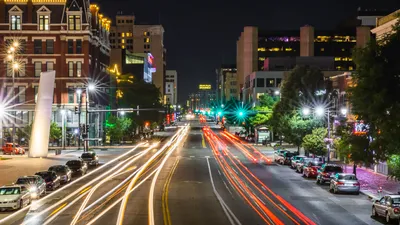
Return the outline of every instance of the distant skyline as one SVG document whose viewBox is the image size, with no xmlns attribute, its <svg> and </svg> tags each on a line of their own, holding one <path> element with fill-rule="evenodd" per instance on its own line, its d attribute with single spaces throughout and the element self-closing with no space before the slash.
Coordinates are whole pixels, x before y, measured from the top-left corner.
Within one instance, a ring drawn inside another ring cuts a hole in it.
<svg viewBox="0 0 400 225">
<path fill-rule="evenodd" d="M 172 4 L 167 1 L 155 0 L 151 1 L 109 0 L 96 1 L 103 12 L 115 22 L 115 16 L 118 11 L 123 11 L 125 15 L 135 13 L 137 24 L 162 24 L 165 30 L 164 37 L 164 43 L 167 50 L 167 69 L 178 71 L 178 98 L 180 103 L 184 103 L 187 99 L 189 94 L 197 89 L 200 83 L 209 83 L 215 87 L 216 76 L 215 71 L 222 64 L 236 64 L 236 42 L 244 26 L 256 26 L 260 29 L 271 30 L 293 30 L 307 24 L 313 26 L 317 29 L 332 29 L 345 19 L 356 16 L 358 7 L 367 8 L 385 9 L 393 11 L 400 8 L 400 0 L 383 0 L 379 1 L 365 0 L 337 0 L 333 3 L 315 0 L 301 1 L 290 0 L 282 1 L 230 1 L 226 0 L 218 1 L 204 0 L 200 2 L 193 1 L 176 1 Z"/>
</svg>

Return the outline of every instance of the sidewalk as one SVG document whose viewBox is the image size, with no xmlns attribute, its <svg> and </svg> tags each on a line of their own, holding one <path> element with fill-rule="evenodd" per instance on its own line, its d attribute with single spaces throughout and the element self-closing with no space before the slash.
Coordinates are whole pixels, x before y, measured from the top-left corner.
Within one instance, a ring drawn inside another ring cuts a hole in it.
<svg viewBox="0 0 400 225">
<path fill-rule="evenodd" d="M 363 168 L 356 168 L 357 177 L 359 180 L 361 188 L 361 193 L 364 194 L 373 199 L 380 199 L 383 195 L 388 194 L 397 194 L 400 186 L 398 182 L 388 179 L 387 180 L 387 176 L 377 173 L 369 169 Z M 346 166 L 344 169 L 349 173 L 352 173 L 354 167 L 350 166 Z M 382 193 L 378 193 L 378 189 L 381 187 L 382 189 Z"/>
</svg>

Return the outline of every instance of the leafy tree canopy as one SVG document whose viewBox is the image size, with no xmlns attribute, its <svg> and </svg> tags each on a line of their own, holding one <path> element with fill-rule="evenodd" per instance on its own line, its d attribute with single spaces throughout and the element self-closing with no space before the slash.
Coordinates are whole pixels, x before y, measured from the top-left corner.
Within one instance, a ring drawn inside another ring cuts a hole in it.
<svg viewBox="0 0 400 225">
<path fill-rule="evenodd" d="M 307 134 L 303 139 L 303 143 L 302 145 L 306 151 L 316 155 L 321 156 L 325 155 L 327 152 L 326 144 L 324 139 L 326 138 L 327 134 L 327 129 L 323 128 L 317 128 L 313 130 L 311 134 Z"/>
</svg>

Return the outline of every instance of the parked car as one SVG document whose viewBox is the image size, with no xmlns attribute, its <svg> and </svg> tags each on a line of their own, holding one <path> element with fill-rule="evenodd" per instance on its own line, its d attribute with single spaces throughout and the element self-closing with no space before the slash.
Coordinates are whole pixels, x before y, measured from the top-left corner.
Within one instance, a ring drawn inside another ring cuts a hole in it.
<svg viewBox="0 0 400 225">
<path fill-rule="evenodd" d="M 82 153 L 81 158 L 84 162 L 85 162 L 90 166 L 97 166 L 99 163 L 99 159 L 96 153 L 94 152 L 84 152 L 86 153 Z"/>
<path fill-rule="evenodd" d="M 296 169 L 297 168 L 297 164 L 301 159 L 306 157 L 307 156 L 303 156 L 297 155 L 298 156 L 293 156 L 291 160 L 291 165 L 289 166 L 293 169 Z"/>
<path fill-rule="evenodd" d="M 51 166 L 48 170 L 56 173 L 56 175 L 60 177 L 60 182 L 63 183 L 68 183 L 72 178 L 72 172 L 69 168 L 68 166 L 64 165 L 54 165 L 56 166 Z"/>
<path fill-rule="evenodd" d="M 34 176 L 25 176 L 18 178 L 15 184 L 24 186 L 28 189 L 30 193 L 32 198 L 38 198 L 46 194 L 46 184 L 42 177 L 41 177 L 37 175 L 32 175 Z"/>
<path fill-rule="evenodd" d="M 278 162 L 281 157 L 283 157 L 283 153 L 288 152 L 288 150 L 278 150 L 274 152 L 274 158 L 275 162 Z"/>
<path fill-rule="evenodd" d="M 318 170 L 319 170 L 322 164 L 322 162 L 320 161 L 311 161 L 303 166 L 303 177 L 310 178 L 316 178 L 318 174 Z"/>
<path fill-rule="evenodd" d="M 343 170 L 341 166 L 334 164 L 323 164 L 318 174 L 316 182 L 318 184 L 323 184 L 326 182 L 330 182 L 330 181 L 335 175 L 339 173 L 343 173 Z"/>
<path fill-rule="evenodd" d="M 288 152 L 284 152 L 280 157 L 279 155 L 278 163 L 282 165 L 290 165 L 291 163 L 291 158 L 297 153 Z"/>
<path fill-rule="evenodd" d="M 339 173 L 334 176 L 330 182 L 330 186 L 329 190 L 335 194 L 340 192 L 353 193 L 358 195 L 360 190 L 360 184 L 357 178 L 354 174 L 346 173 Z"/>
<path fill-rule="evenodd" d="M 3 147 L 2 145 L 2 150 L 3 154 L 8 154 L 12 155 L 17 154 L 15 155 L 19 154 L 21 155 L 25 154 L 25 152 L 24 148 L 21 147 L 17 144 L 16 143 L 14 148 L 13 145 L 13 143 L 6 143 Z"/>
<path fill-rule="evenodd" d="M 44 180 L 46 183 L 46 189 L 54 191 L 56 189 L 61 185 L 61 181 L 59 176 L 57 176 L 56 172 L 52 171 L 40 171 L 42 172 L 37 172 L 35 175 L 41 176 Z"/>
<path fill-rule="evenodd" d="M 66 164 L 72 172 L 72 174 L 76 174 L 78 173 L 82 175 L 84 175 L 87 171 L 88 168 L 86 162 L 82 161 L 84 160 L 78 159 L 80 160 L 71 160 L 66 163 Z"/>
<path fill-rule="evenodd" d="M 2 186 L 0 189 L 0 207 L 1 211 L 8 210 L 6 209 L 11 209 L 13 210 L 22 208 L 31 203 L 31 195 L 29 191 L 25 186 L 17 185 L 5 185 L 7 186 Z"/>
<path fill-rule="evenodd" d="M 321 164 L 323 162 L 323 158 L 319 157 L 312 158 L 308 158 L 304 157 L 306 158 L 301 158 L 297 164 L 296 162 L 296 172 L 303 173 L 304 165 L 306 165 L 311 162 L 313 162 L 317 164 Z"/>
<path fill-rule="evenodd" d="M 376 200 L 373 202 L 372 209 L 372 217 L 376 217 L 378 216 L 385 217 L 386 222 L 389 223 L 393 221 L 394 220 L 399 220 L 400 218 L 400 195 L 385 195 L 385 196 L 380 199 L 381 200 Z"/>
</svg>

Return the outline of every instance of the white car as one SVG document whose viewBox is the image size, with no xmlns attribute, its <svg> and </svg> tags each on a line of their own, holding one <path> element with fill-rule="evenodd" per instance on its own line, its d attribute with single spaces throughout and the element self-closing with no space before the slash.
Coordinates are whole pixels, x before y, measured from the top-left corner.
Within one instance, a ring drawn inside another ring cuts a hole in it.
<svg viewBox="0 0 400 225">
<path fill-rule="evenodd" d="M 5 210 L 10 209 L 14 210 L 22 208 L 31 203 L 31 194 L 28 189 L 24 186 L 18 185 L 7 185 L 9 186 L 4 186 L 0 188 L 0 207 L 1 211 Z"/>
</svg>

